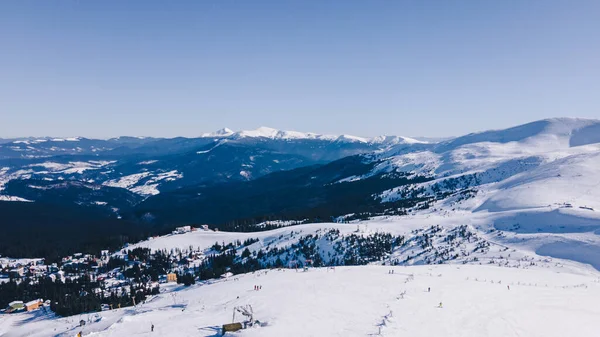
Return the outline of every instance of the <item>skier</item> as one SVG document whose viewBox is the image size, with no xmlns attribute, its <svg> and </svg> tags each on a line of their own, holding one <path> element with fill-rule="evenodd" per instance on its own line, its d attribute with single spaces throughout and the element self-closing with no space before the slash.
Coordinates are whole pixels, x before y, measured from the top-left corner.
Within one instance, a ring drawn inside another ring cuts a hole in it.
<svg viewBox="0 0 600 337">
<path fill-rule="evenodd" d="M 430 292 L 430 287 L 428 287 L 428 292 Z"/>
<path fill-rule="evenodd" d="M 508 285 L 507 284 L 507 289 L 510 290 L 510 286 Z"/>
<path fill-rule="evenodd" d="M 439 308 L 442 308 L 443 306 L 441 301 L 439 304 Z"/>
<path fill-rule="evenodd" d="M 151 332 L 155 331 L 154 330 L 154 326 L 155 325 L 151 324 Z"/>
</svg>

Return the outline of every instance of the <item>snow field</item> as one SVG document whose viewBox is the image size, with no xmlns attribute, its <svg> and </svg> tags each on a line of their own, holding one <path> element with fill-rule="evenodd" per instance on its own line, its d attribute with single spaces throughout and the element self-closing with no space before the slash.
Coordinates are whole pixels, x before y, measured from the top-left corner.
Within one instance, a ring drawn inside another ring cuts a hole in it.
<svg viewBox="0 0 600 337">
<path fill-rule="evenodd" d="M 287 269 L 255 272 L 188 288 L 170 286 L 160 295 L 135 308 L 127 308 L 99 313 L 100 321 L 87 324 L 83 330 L 85 336 L 218 336 L 222 324 L 231 322 L 234 306 L 251 304 L 256 318 L 267 325 L 228 334 L 232 336 L 429 336 L 492 337 L 533 336 L 598 336 L 600 308 L 596 304 L 600 291 L 599 275 L 589 276 L 561 273 L 551 270 L 529 270 L 482 266 L 439 265 L 402 267 L 374 266 L 325 268 L 311 269 L 306 272 Z M 80 330 L 72 327 L 80 320 L 76 316 L 68 318 L 36 317 L 34 313 L 0 316 L 0 336 L 73 336 Z M 253 290 L 254 285 L 262 285 L 262 290 Z M 150 332 L 151 323 L 155 325 L 155 333 Z"/>
</svg>

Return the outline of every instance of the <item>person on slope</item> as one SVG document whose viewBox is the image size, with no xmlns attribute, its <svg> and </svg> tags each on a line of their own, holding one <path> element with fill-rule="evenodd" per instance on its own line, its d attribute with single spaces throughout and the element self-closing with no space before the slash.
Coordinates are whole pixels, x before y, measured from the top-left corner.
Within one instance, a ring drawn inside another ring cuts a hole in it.
<svg viewBox="0 0 600 337">
<path fill-rule="evenodd" d="M 155 325 L 151 324 L 151 332 L 155 331 L 154 330 L 154 326 Z"/>
</svg>

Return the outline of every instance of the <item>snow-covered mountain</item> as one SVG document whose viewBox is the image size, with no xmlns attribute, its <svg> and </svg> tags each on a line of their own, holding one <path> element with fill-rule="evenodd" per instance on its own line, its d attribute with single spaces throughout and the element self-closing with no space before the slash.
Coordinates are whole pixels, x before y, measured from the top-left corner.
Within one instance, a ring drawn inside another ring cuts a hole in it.
<svg viewBox="0 0 600 337">
<path fill-rule="evenodd" d="M 34 206 L 56 199 L 83 200 L 98 206 L 124 200 L 116 213 L 126 221 L 159 231 L 181 224 L 207 224 L 216 229 L 151 237 L 126 247 L 173 251 L 183 256 L 193 249 L 195 258 L 208 262 L 218 254 L 265 270 L 204 282 L 190 287 L 164 286 L 160 294 L 133 308 L 110 310 L 90 316 L 83 333 L 101 336 L 152 335 L 149 326 L 156 325 L 154 334 L 216 336 L 222 324 L 229 323 L 235 306 L 252 304 L 258 324 L 235 334 L 242 336 L 320 335 L 333 336 L 455 335 L 466 336 L 571 336 L 574 325 L 581 336 L 595 336 L 599 327 L 594 317 L 600 313 L 592 300 L 600 294 L 600 120 L 559 118 L 540 121 L 512 128 L 472 134 L 435 143 L 423 143 L 398 137 L 357 140 L 343 136 L 324 138 L 318 135 L 285 133 L 270 129 L 236 132 L 226 129 L 196 139 L 176 143 L 187 151 L 170 155 L 162 148 L 143 145 L 144 150 L 164 155 L 138 155 L 124 164 L 122 157 L 32 162 L 21 158 L 20 173 L 6 180 L 4 198 L 15 200 L 8 204 Z M 71 318 L 61 318 L 39 312 L 0 317 L 0 334 L 8 336 L 70 336 L 80 330 Z M 288 160 L 303 158 L 294 168 L 254 174 L 250 166 L 245 166 L 246 179 L 227 178 L 216 184 L 185 182 L 194 168 L 194 159 L 207 158 L 205 167 L 221 172 L 235 172 L 241 164 L 269 167 L 257 157 L 280 161 L 283 149 Z M 95 171 L 107 177 L 83 183 L 79 180 Z M 321 268 L 295 271 L 287 268 L 308 263 Z M 1 170 L 6 178 L 15 172 L 10 168 Z M 32 181 L 40 170 L 46 179 Z M 184 183 L 181 188 L 168 188 L 169 184 Z M 264 290 L 251 290 L 259 283 Z M 202 139 L 211 140 L 197 148 Z M 172 161 L 178 165 L 159 166 Z M 168 141 L 160 146 L 176 146 Z M 328 158 L 333 152 L 340 158 Z"/>
<path fill-rule="evenodd" d="M 147 198 L 125 211 L 115 213 L 128 219 L 159 227 L 193 223 L 209 223 L 227 230 L 252 230 L 257 221 L 280 219 L 347 222 L 372 217 L 425 217 L 434 226 L 440 217 L 450 219 L 454 225 L 468 224 L 488 230 L 508 231 L 531 245 L 533 251 L 550 252 L 552 256 L 567 257 L 600 267 L 600 260 L 590 257 L 600 255 L 600 245 L 596 233 L 600 233 L 600 120 L 556 118 L 538 121 L 508 129 L 480 132 L 435 143 L 425 143 L 401 137 L 380 137 L 369 139 L 345 136 L 331 136 L 283 131 L 267 128 L 237 132 L 225 129 L 193 139 L 182 138 L 165 140 L 125 139 L 129 143 L 113 150 L 113 155 L 88 157 L 74 156 L 30 159 L 22 158 L 0 163 L 0 182 L 7 200 L 31 199 L 41 193 L 23 190 L 43 186 L 34 180 L 56 181 L 61 179 L 83 181 L 87 184 L 127 190 Z M 108 208 L 115 197 L 104 195 L 98 200 L 80 195 L 84 189 L 78 188 L 69 193 L 74 202 L 107 202 Z M 565 247 L 577 247 L 575 254 Z M 19 184 L 9 182 L 14 180 L 25 181 Z"/>
<path fill-rule="evenodd" d="M 349 135 L 327 135 L 308 132 L 288 131 L 275 129 L 268 127 L 260 127 L 254 130 L 245 130 L 235 132 L 227 127 L 214 132 L 203 134 L 202 137 L 207 138 L 212 138 L 216 137 L 237 139 L 246 138 L 260 138 L 282 140 L 324 140 L 328 141 L 370 143 L 374 144 L 423 143 L 427 142 L 407 137 L 391 136 L 379 136 L 370 138 L 360 137 Z"/>
<path fill-rule="evenodd" d="M 290 131 L 282 131 L 263 127 L 256 130 L 234 132 L 226 128 L 197 138 L 175 138 L 169 139 L 134 137 L 122 137 L 105 140 L 97 140 L 78 137 L 70 138 L 29 138 L 7 141 L 0 145 L 0 193 L 7 195 L 15 191 L 6 190 L 7 183 L 12 180 L 75 180 L 107 186 L 124 188 L 143 196 L 154 195 L 164 191 L 202 184 L 213 184 L 226 182 L 251 180 L 269 173 L 332 161 L 346 156 L 383 150 L 401 143 L 411 144 L 417 142 L 404 137 L 380 137 L 371 139 L 349 136 L 328 136 Z"/>
<path fill-rule="evenodd" d="M 403 143 L 425 143 L 425 142 L 406 137 L 392 136 L 381 136 L 369 138 L 346 135 L 325 135 L 307 132 L 288 131 L 275 129 L 267 127 L 260 127 L 254 130 L 235 131 L 225 128 L 209 133 L 204 133 L 196 138 L 186 138 L 120 137 L 108 139 L 90 139 L 82 137 L 32 137 L 12 139 L 0 139 L 0 159 L 21 159 L 44 158 L 63 155 L 77 155 L 116 156 L 126 154 L 163 154 L 186 150 L 196 147 L 200 147 L 220 140 L 235 140 L 239 143 L 247 142 L 255 144 L 257 140 L 268 141 L 314 141 L 308 143 L 313 144 L 317 141 L 328 143 L 358 143 L 374 145 L 387 145 Z M 370 148 L 367 150 L 374 150 L 377 148 Z"/>
<path fill-rule="evenodd" d="M 388 222 L 369 221 L 358 224 L 307 224 L 258 233 L 226 233 L 207 230 L 153 238 L 131 247 L 147 247 L 153 250 L 185 250 L 191 248 L 207 257 L 216 253 L 211 247 L 215 243 L 254 242 L 247 246 L 250 256 L 279 261 L 285 268 L 271 268 L 204 281 L 189 287 L 175 284 L 162 284 L 160 293 L 135 306 L 63 318 L 42 310 L 0 316 L 0 335 L 8 337 L 33 336 L 71 336 L 81 331 L 83 335 L 106 336 L 152 335 L 171 336 L 221 336 L 221 325 L 246 318 L 233 312 L 240 306 L 251 307 L 253 326 L 225 336 L 392 336 L 408 334 L 414 336 L 458 335 L 463 336 L 530 336 L 561 337 L 571 335 L 575 325 L 579 336 L 595 336 L 600 325 L 595 317 L 600 313 L 594 299 L 600 295 L 600 279 L 597 271 L 577 263 L 539 256 L 534 253 L 493 243 L 497 233 L 477 234 L 468 225 L 449 228 L 445 225 L 420 230 L 421 223 L 403 228 Z M 374 238 L 380 244 L 385 232 L 406 236 L 394 244 L 392 252 L 366 265 L 295 269 L 292 261 L 306 262 L 308 256 L 316 263 L 315 253 L 328 260 L 336 255 L 369 257 L 369 239 Z M 242 249 L 237 249 L 237 258 L 244 261 Z M 81 319 L 87 321 L 84 326 L 78 324 Z"/>
<path fill-rule="evenodd" d="M 562 118 L 536 122 L 505 130 L 484 132 L 465 136 L 434 145 L 426 151 L 395 154 L 394 150 L 377 156 L 378 164 L 370 174 L 377 172 L 405 172 L 429 176 L 435 179 L 422 184 L 386 190 L 381 195 L 384 201 L 397 200 L 410 190 L 418 191 L 419 195 L 431 197 L 446 193 L 455 193 L 469 189 L 476 190 L 481 196 L 451 207 L 461 207 L 465 210 L 497 212 L 501 211 L 563 206 L 569 204 L 576 208 L 600 208 L 596 186 L 600 183 L 600 172 L 598 168 L 600 153 L 600 121 Z M 439 203 L 439 207 L 448 207 L 447 203 Z"/>
<path fill-rule="evenodd" d="M 579 246 L 578 253 L 570 253 L 561 248 L 560 256 L 567 256 L 600 267 L 600 260 L 589 257 L 591 252 L 600 253 L 600 244 L 595 233 L 600 233 L 600 135 L 600 120 L 558 118 L 539 121 L 508 129 L 481 132 L 433 144 L 399 144 L 380 151 L 339 160 L 314 169 L 298 169 L 219 190 L 203 188 L 171 193 L 147 200 L 139 208 L 166 222 L 197 222 L 222 223 L 241 218 L 258 218 L 262 215 L 285 218 L 334 219 L 345 221 L 376 216 L 442 216 L 452 218 L 457 224 L 466 223 L 522 234 L 544 233 L 551 240 L 541 240 L 536 236 L 519 236 L 525 240 L 531 239 L 536 249 L 543 250 L 563 242 Z M 178 213 L 200 206 L 203 212 L 188 212 L 185 219 L 171 213 L 174 209 Z M 245 207 L 227 207 L 244 203 Z"/>
<path fill-rule="evenodd" d="M 93 336 L 221 336 L 221 325 L 231 323 L 232 318 L 241 321 L 240 314 L 233 316 L 235 306 L 252 306 L 254 319 L 260 322 L 250 328 L 223 335 L 248 337 L 303 336 L 396 336 L 400 335 L 421 336 L 507 337 L 528 336 L 560 337 L 571 336 L 575 330 L 578 336 L 595 337 L 599 327 L 597 316 L 600 312 L 595 300 L 600 294 L 597 277 L 557 272 L 553 270 L 528 270 L 479 266 L 432 266 L 394 267 L 368 266 L 364 267 L 340 267 L 335 270 L 313 269 L 306 272 L 295 272 L 291 270 L 267 270 L 199 284 L 186 288 L 179 286 L 165 286 L 162 293 L 152 297 L 136 308 L 124 308 L 74 317 L 55 317 L 42 311 L 0 316 L 0 334 L 7 337 L 20 337 L 73 336 L 80 331 Z M 76 326 L 80 318 L 89 322 L 83 327 Z M 257 283 L 263 287 L 259 292 L 251 290 Z"/>
</svg>

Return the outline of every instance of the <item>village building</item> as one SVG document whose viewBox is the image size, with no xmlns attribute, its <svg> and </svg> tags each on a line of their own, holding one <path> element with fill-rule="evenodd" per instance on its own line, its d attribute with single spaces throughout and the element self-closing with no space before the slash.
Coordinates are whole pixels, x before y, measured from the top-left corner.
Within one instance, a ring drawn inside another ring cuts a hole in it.
<svg viewBox="0 0 600 337">
<path fill-rule="evenodd" d="M 26 312 L 27 311 L 31 311 L 39 309 L 43 304 L 43 300 L 42 299 L 38 299 L 25 303 Z"/>
<path fill-rule="evenodd" d="M 14 301 L 9 303 L 7 308 L 6 311 L 8 313 L 12 313 L 25 310 L 25 305 L 23 301 Z"/>
<path fill-rule="evenodd" d="M 170 273 L 166 275 L 167 277 L 167 282 L 177 282 L 177 275 L 174 273 Z"/>
<path fill-rule="evenodd" d="M 178 227 L 171 233 L 176 234 L 183 234 L 189 232 L 193 231 L 192 230 L 191 226 L 181 226 L 183 227 Z"/>
</svg>

